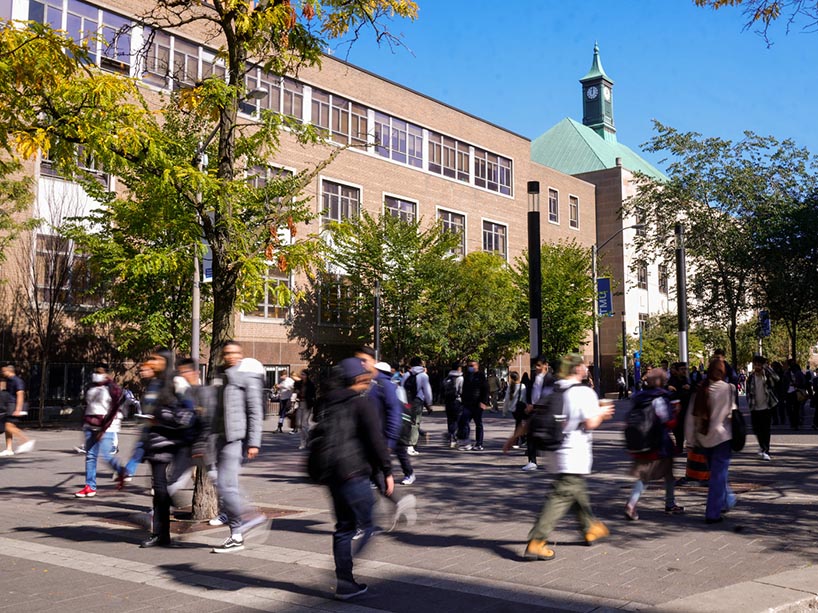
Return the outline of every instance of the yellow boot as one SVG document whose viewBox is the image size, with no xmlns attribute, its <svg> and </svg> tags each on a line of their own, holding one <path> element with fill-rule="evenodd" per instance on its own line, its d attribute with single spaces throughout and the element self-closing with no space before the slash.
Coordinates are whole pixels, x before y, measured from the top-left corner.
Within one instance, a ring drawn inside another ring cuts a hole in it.
<svg viewBox="0 0 818 613">
<path fill-rule="evenodd" d="M 533 539 L 528 542 L 524 555 L 524 557 L 528 559 L 551 560 L 555 558 L 555 552 L 548 547 L 546 539 Z"/>
<path fill-rule="evenodd" d="M 587 545 L 591 545 L 600 539 L 609 536 L 609 531 L 605 525 L 600 521 L 592 522 L 585 534 L 585 540 Z"/>
</svg>

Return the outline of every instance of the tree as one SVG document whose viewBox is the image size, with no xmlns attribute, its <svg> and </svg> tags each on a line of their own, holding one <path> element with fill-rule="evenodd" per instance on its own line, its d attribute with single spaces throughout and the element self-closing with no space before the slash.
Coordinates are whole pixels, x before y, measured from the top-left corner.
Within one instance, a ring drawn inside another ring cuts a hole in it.
<svg viewBox="0 0 818 613">
<path fill-rule="evenodd" d="M 768 309 L 772 318 L 785 326 L 790 340 L 790 356 L 795 357 L 799 355 L 798 347 L 799 330 L 815 322 L 818 317 L 818 217 L 818 196 L 814 193 L 804 200 L 798 199 L 798 194 L 780 198 L 774 206 L 766 207 L 757 213 L 755 221 L 757 242 L 757 264 L 755 268 L 759 290 L 759 307 Z"/>
<path fill-rule="evenodd" d="M 636 237 L 637 265 L 654 259 L 673 265 L 675 245 L 671 235 L 677 222 L 685 225 L 685 245 L 688 264 L 688 288 L 693 297 L 689 304 L 691 316 L 704 326 L 724 326 L 726 321 L 732 361 L 737 359 L 737 329 L 748 308 L 753 305 L 756 235 L 753 221 L 755 213 L 779 200 L 779 185 L 794 186 L 798 184 L 806 153 L 789 141 L 780 142 L 771 137 L 762 137 L 746 131 L 742 141 L 734 142 L 714 137 L 706 138 L 697 133 L 681 133 L 656 121 L 657 134 L 648 144 L 648 151 L 665 152 L 669 155 L 668 180 L 662 183 L 641 175 L 638 195 L 623 204 L 623 214 L 635 216 L 646 224 L 645 231 Z"/>
<path fill-rule="evenodd" d="M 276 258 L 283 269 L 297 268 L 305 264 L 296 245 L 281 245 L 278 230 L 307 220 L 307 210 L 282 198 L 276 206 L 246 186 L 242 170 L 266 161 L 276 149 L 281 127 L 287 124 L 305 142 L 318 142 L 320 134 L 309 127 L 285 119 L 278 113 L 262 113 L 260 126 L 244 130 L 238 119 L 239 105 L 247 96 L 245 75 L 258 63 L 263 69 L 279 75 L 296 73 L 300 67 L 320 65 L 323 37 L 357 36 L 366 27 L 372 28 L 379 40 L 396 40 L 382 25 L 384 18 L 393 15 L 414 18 L 418 7 L 412 0 L 306 0 L 301 4 L 301 18 L 288 0 L 278 0 L 250 3 L 243 0 L 220 0 L 205 4 L 197 0 L 157 0 L 156 7 L 141 17 L 145 23 L 156 28 L 202 27 L 221 42 L 226 71 L 226 82 L 217 77 L 208 78 L 185 94 L 183 103 L 200 118 L 215 118 L 212 134 L 216 134 L 214 175 L 199 176 L 194 182 L 188 179 L 195 171 L 194 155 L 176 176 L 212 251 L 213 279 L 213 313 L 211 362 L 215 364 L 219 346 L 232 335 L 234 311 L 241 301 L 241 284 L 245 281 L 259 289 L 259 275 L 264 259 Z M 297 195 L 316 173 L 300 175 L 298 181 L 289 183 L 291 197 Z M 330 162 L 340 150 L 335 150 L 320 167 Z"/>
<path fill-rule="evenodd" d="M 807 31 L 814 31 L 818 23 L 818 3 L 813 0 L 693 0 L 697 6 L 718 9 L 728 6 L 743 6 L 746 19 L 745 29 L 761 26 L 758 33 L 762 35 L 766 42 L 770 45 L 769 31 L 774 22 L 785 16 L 787 34 L 796 22 L 805 21 L 802 30 Z"/>
<path fill-rule="evenodd" d="M 545 243 L 541 246 L 542 284 L 542 299 L 543 353 L 552 360 L 572 351 L 576 351 L 585 343 L 588 332 L 593 326 L 592 311 L 596 294 L 590 272 L 591 266 L 589 250 L 572 240 L 553 244 Z M 518 336 L 528 339 L 528 298 L 529 294 L 528 273 L 528 253 L 524 252 L 514 263 L 514 282 L 519 300 L 517 308 Z"/>
<path fill-rule="evenodd" d="M 380 329 L 383 358 L 397 363 L 414 355 L 433 357 L 435 348 L 430 346 L 425 324 L 432 315 L 431 305 L 437 292 L 452 274 L 454 260 L 449 254 L 459 239 L 436 224 L 423 230 L 421 220 L 405 221 L 388 214 L 376 217 L 364 210 L 359 217 L 329 224 L 325 235 L 326 241 L 325 264 L 315 277 L 317 281 L 312 288 L 314 299 L 302 302 L 317 304 L 323 310 L 320 314 L 311 309 L 300 311 L 300 316 L 293 326 L 297 336 L 310 347 L 310 359 L 323 354 L 326 361 L 338 356 L 321 345 L 333 344 L 348 347 L 371 342 L 374 320 L 376 290 L 380 297 Z M 318 320 L 333 327 L 332 344 L 316 336 L 315 324 Z"/>
</svg>

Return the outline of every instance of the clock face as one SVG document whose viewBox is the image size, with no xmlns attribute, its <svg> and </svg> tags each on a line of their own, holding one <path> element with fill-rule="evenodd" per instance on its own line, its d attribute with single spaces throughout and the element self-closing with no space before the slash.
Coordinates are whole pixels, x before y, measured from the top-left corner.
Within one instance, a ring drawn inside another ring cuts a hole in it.
<svg viewBox="0 0 818 613">
<path fill-rule="evenodd" d="M 609 87 L 605 86 L 603 89 L 604 97 L 606 101 L 610 101 L 611 97 L 611 90 Z"/>
<path fill-rule="evenodd" d="M 596 99 L 599 93 L 598 87 L 594 86 L 590 86 L 586 91 L 586 95 L 589 100 L 593 100 Z"/>
</svg>

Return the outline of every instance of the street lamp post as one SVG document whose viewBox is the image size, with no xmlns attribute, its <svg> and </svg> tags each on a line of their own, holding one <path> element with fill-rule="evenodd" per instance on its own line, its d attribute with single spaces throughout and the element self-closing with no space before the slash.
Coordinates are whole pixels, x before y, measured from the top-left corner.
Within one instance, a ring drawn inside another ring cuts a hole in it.
<svg viewBox="0 0 818 613">
<path fill-rule="evenodd" d="M 540 355 L 542 351 L 542 284 L 539 199 L 540 185 L 538 181 L 528 181 L 527 187 L 528 199 L 528 215 L 527 219 L 528 233 L 529 283 L 530 348 L 530 371 L 533 377 L 536 360 Z"/>
<path fill-rule="evenodd" d="M 627 338 L 627 329 L 626 327 L 627 319 L 624 311 L 621 317 L 622 335 L 622 342 L 623 372 L 624 379 L 627 387 L 628 377 L 629 372 L 628 365 Z"/>
<path fill-rule="evenodd" d="M 380 279 L 375 279 L 374 298 L 374 344 L 375 358 L 376 362 L 380 362 L 380 347 L 381 343 L 380 336 L 380 308 L 381 296 Z"/>
<path fill-rule="evenodd" d="M 684 236 L 684 225 L 678 222 L 675 226 L 676 256 L 677 290 L 678 334 L 679 350 L 679 360 L 687 364 L 688 358 L 688 330 L 686 292 L 686 270 Z"/>
<path fill-rule="evenodd" d="M 602 395 L 600 379 L 599 328 L 599 298 L 597 276 L 597 265 L 598 251 L 605 247 L 608 243 L 618 236 L 627 229 L 640 229 L 645 226 L 641 222 L 630 226 L 622 227 L 599 246 L 595 242 L 592 246 L 591 252 L 592 266 L 592 280 L 594 288 L 594 297 L 592 313 L 593 317 L 593 350 L 594 370 L 593 377 L 594 387 L 598 396 Z"/>
</svg>

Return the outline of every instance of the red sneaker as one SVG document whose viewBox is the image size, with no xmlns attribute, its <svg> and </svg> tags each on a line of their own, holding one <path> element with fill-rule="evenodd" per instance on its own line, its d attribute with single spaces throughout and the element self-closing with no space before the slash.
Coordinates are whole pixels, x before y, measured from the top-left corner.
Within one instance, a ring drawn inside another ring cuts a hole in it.
<svg viewBox="0 0 818 613">
<path fill-rule="evenodd" d="M 74 496 L 78 498 L 94 497 L 96 494 L 96 490 L 91 488 L 87 484 L 83 489 L 75 493 Z"/>
</svg>

